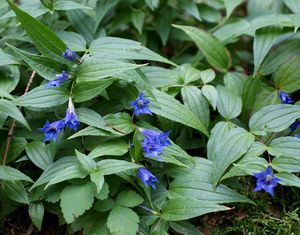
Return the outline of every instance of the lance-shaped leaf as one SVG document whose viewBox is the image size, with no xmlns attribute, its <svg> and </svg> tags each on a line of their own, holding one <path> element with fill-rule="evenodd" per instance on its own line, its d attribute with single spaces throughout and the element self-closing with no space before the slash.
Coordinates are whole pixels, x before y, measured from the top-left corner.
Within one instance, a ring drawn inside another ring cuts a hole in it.
<svg viewBox="0 0 300 235">
<path fill-rule="evenodd" d="M 32 142 L 26 145 L 25 149 L 28 156 L 33 163 L 38 167 L 44 170 L 48 168 L 49 165 L 53 162 L 53 158 L 50 150 L 48 146 L 44 143 L 40 141 L 32 141 Z"/>
<path fill-rule="evenodd" d="M 28 107 L 44 108 L 49 107 L 57 106 L 63 104 L 67 102 L 69 98 L 69 95 L 67 90 L 61 87 L 57 88 L 52 88 L 46 89 L 46 88 L 47 87 L 44 85 L 37 87 L 22 96 L 18 97 L 15 101 L 17 105 Z"/>
<path fill-rule="evenodd" d="M 198 118 L 196 114 L 188 109 L 177 100 L 171 96 L 165 93 L 158 90 L 153 90 L 153 94 L 155 98 L 156 102 L 155 105 L 153 101 L 150 105 L 152 112 L 156 114 L 166 118 L 183 124 L 198 130 L 205 134 L 205 135 L 209 135 L 202 121 Z"/>
<path fill-rule="evenodd" d="M 77 80 L 78 82 L 89 81 L 97 81 L 104 78 L 111 77 L 115 76 L 121 73 L 129 70 L 133 70 L 140 67 L 146 65 L 140 65 L 126 62 L 112 59 L 99 59 L 93 58 L 91 59 L 86 59 L 85 62 L 78 66 L 76 74 Z"/>
<path fill-rule="evenodd" d="M 230 68 L 231 64 L 231 59 L 228 51 L 224 45 L 216 38 L 210 34 L 205 32 L 204 31 L 194 27 L 190 26 L 173 25 L 173 26 L 182 30 L 195 42 L 197 46 L 202 52 L 206 58 L 209 63 L 217 69 L 221 71 L 226 71 Z"/>
<path fill-rule="evenodd" d="M 14 168 L 7 166 L 1 165 L 0 168 L 0 178 L 1 180 L 10 181 L 17 181 L 22 180 L 26 181 L 33 182 L 29 177 L 18 170 Z"/>
<path fill-rule="evenodd" d="M 288 128 L 296 119 L 300 117 L 300 106 L 295 105 L 283 104 L 277 104 L 275 105 L 270 105 L 265 107 L 261 109 L 252 116 L 249 123 L 249 126 L 252 133 L 258 135 L 266 135 L 271 132 L 279 132 L 284 130 Z"/>
<path fill-rule="evenodd" d="M 96 55 L 99 58 L 108 57 L 106 56 L 122 59 L 139 60 L 143 60 L 156 61 L 170 64 L 175 65 L 174 63 L 168 60 L 156 53 L 141 45 L 141 43 L 131 40 L 114 37 L 102 37 L 93 41 L 89 49 L 91 53 Z"/>
<path fill-rule="evenodd" d="M 231 209 L 230 208 L 212 203 L 205 202 L 192 199 L 180 198 L 175 198 L 177 199 L 172 199 L 166 202 L 163 207 L 162 209 L 162 213 L 161 218 L 168 221 L 177 221 L 189 219 L 199 216 L 212 212 L 213 212 L 225 210 Z"/>
<path fill-rule="evenodd" d="M 298 55 L 282 64 L 276 71 L 274 77 L 274 81 L 277 87 L 278 87 L 286 92 L 293 92 L 300 89 L 300 82 L 299 78 L 300 68 L 300 58 Z"/>
<path fill-rule="evenodd" d="M 254 58 L 254 74 L 257 72 L 260 66 L 266 55 L 275 42 L 278 36 L 280 31 L 278 28 L 270 27 L 265 27 L 267 28 L 258 29 L 255 33 L 253 48 Z"/>
<path fill-rule="evenodd" d="M 235 128 L 228 131 L 224 136 L 221 142 L 217 143 L 216 150 L 216 157 L 214 162 L 213 179 L 213 185 L 216 186 L 224 173 L 232 163 L 239 159 L 242 155 L 246 153 L 255 139 L 254 135 L 241 128 Z"/>
<path fill-rule="evenodd" d="M 270 145 L 267 148 L 268 153 L 273 156 L 283 156 L 294 157 L 300 159 L 300 139 L 295 137 L 285 136 L 287 137 L 283 137 L 277 138 L 271 141 Z"/>
<path fill-rule="evenodd" d="M 62 40 L 50 29 L 38 20 L 19 8 L 12 2 L 9 0 L 7 2 L 13 11 L 14 11 L 22 26 L 30 37 L 37 48 L 42 54 L 50 56 L 56 55 L 61 56 L 62 52 L 66 51 L 66 46 Z"/>
<path fill-rule="evenodd" d="M 176 177 L 171 184 L 170 183 L 168 198 L 173 199 L 180 197 L 186 198 L 186 200 L 193 199 L 207 203 L 218 204 L 222 203 L 239 202 L 244 202 L 251 203 L 250 200 L 227 187 L 221 184 L 220 184 L 214 189 L 212 184 L 213 168 L 214 163 L 206 159 L 198 157 L 194 157 L 195 163 L 194 165 L 188 168 L 181 168 L 176 171 L 170 174 Z"/>
<path fill-rule="evenodd" d="M 0 99 L 0 113 L 3 113 L 13 118 L 20 123 L 30 130 L 30 128 L 26 120 L 23 115 L 17 107 L 10 101 L 4 99 Z"/>
<path fill-rule="evenodd" d="M 217 88 L 218 93 L 217 104 L 217 108 L 220 114 L 227 120 L 233 119 L 233 118 L 237 117 L 241 113 L 242 107 L 242 102 L 241 97 L 240 97 L 228 88 L 224 86 L 219 85 Z"/>
<path fill-rule="evenodd" d="M 18 54 L 29 66 L 41 76 L 48 80 L 52 80 L 56 78 L 56 75 L 60 74 L 63 70 L 67 70 L 67 67 L 50 58 L 42 56 L 32 54 L 17 48 L 8 44 L 7 44 L 10 48 Z"/>
</svg>

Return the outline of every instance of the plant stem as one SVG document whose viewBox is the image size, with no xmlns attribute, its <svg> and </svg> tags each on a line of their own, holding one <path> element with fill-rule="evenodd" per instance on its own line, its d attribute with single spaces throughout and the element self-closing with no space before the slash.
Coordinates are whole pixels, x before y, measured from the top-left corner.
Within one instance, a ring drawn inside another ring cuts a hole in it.
<svg viewBox="0 0 300 235">
<path fill-rule="evenodd" d="M 9 130 L 6 141 L 6 146 L 3 158 L 2 164 L 5 165 L 6 163 L 7 158 L 8 154 L 10 148 L 13 135 L 15 126 L 16 126 L 16 121 L 14 118 L 13 121 Z M 26 94 L 29 90 L 32 83 L 33 79 L 37 72 L 33 71 L 27 84 L 25 89 L 24 94 Z M 21 110 L 21 107 L 18 109 Z"/>
</svg>

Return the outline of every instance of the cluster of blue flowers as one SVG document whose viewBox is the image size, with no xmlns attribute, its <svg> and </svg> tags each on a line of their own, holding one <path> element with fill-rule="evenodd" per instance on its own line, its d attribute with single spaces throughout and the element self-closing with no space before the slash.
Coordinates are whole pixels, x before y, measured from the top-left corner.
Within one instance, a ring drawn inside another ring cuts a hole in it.
<svg viewBox="0 0 300 235">
<path fill-rule="evenodd" d="M 71 97 L 69 99 L 68 108 L 64 119 L 55 121 L 54 122 L 50 122 L 47 120 L 43 128 L 41 128 L 37 129 L 43 132 L 44 132 L 44 137 L 45 135 L 44 142 L 49 141 L 52 139 L 55 143 L 59 134 L 66 126 L 70 128 L 75 131 L 76 131 L 79 124 L 79 123 Z M 60 75 L 57 75 L 58 78 L 51 81 L 47 84 L 46 88 L 53 87 L 59 87 L 61 82 L 67 80 L 69 76 L 67 72 L 63 71 Z M 76 61 L 76 54 L 68 48 L 66 50 L 62 55 L 65 58 L 74 62 Z"/>
<path fill-rule="evenodd" d="M 69 98 L 69 103 L 65 118 L 61 120 L 59 120 L 52 122 L 51 123 L 47 120 L 43 128 L 42 128 L 37 129 L 43 132 L 45 136 L 44 141 L 50 141 L 52 138 L 55 143 L 59 134 L 66 126 L 70 128 L 75 131 L 76 131 L 79 124 L 80 124 L 77 117 L 73 103 L 71 98 Z"/>
<path fill-rule="evenodd" d="M 142 145 L 142 147 L 145 157 L 153 157 L 157 158 L 161 161 L 161 157 L 160 155 L 165 147 L 172 145 L 168 138 L 170 132 L 163 133 L 151 130 L 145 129 L 141 129 L 141 132 L 144 138 Z M 134 116 L 138 116 L 144 114 L 152 115 L 152 111 L 149 109 L 149 105 L 150 101 L 146 99 L 143 92 L 139 94 L 138 98 L 129 104 L 134 108 Z M 138 168 L 138 176 L 147 188 L 149 185 L 154 189 L 156 189 L 155 182 L 159 182 L 157 178 L 148 170 L 145 168 Z"/>
</svg>

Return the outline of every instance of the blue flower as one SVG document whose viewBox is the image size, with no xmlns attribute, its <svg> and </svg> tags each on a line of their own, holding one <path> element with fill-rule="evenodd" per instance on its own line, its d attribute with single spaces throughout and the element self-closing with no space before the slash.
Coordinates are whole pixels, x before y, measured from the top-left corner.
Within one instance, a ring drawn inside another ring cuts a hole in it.
<svg viewBox="0 0 300 235">
<path fill-rule="evenodd" d="M 166 146 L 170 146 L 171 144 L 171 143 L 168 139 L 168 137 L 170 133 L 170 131 L 163 133 L 147 129 L 144 129 L 142 132 L 142 133 L 145 138 L 145 139 L 157 142 L 160 145 L 164 147 Z"/>
<path fill-rule="evenodd" d="M 145 157 L 155 157 L 161 160 L 161 156 L 160 155 L 163 151 L 163 146 L 161 146 L 158 144 L 152 141 L 144 140 L 142 144 L 142 148 L 145 154 Z"/>
<path fill-rule="evenodd" d="M 169 133 L 171 132 L 167 132 L 163 133 L 151 130 L 145 129 L 142 130 L 142 136 L 143 134 L 144 138 L 142 145 L 142 148 L 145 155 L 145 157 L 155 157 L 161 160 L 161 156 L 160 155 L 163 151 L 164 147 L 172 145 L 171 144 L 171 143 L 168 139 Z"/>
<path fill-rule="evenodd" d="M 145 168 L 139 168 L 138 171 L 138 176 L 143 183 L 144 183 L 147 188 L 148 188 L 148 184 L 149 185 L 154 189 L 156 189 L 155 182 L 159 182 L 157 178 L 149 171 Z"/>
<path fill-rule="evenodd" d="M 76 56 L 75 52 L 71 50 L 68 48 L 67 48 L 65 52 L 62 53 L 62 56 L 67 59 L 74 62 L 76 61 Z"/>
<path fill-rule="evenodd" d="M 68 108 L 66 112 L 66 115 L 64 120 L 66 125 L 67 126 L 75 131 L 76 131 L 79 124 L 80 124 L 77 117 L 74 106 L 72 102 L 72 100 L 73 99 L 69 98 L 69 104 Z"/>
<path fill-rule="evenodd" d="M 283 91 L 279 91 L 279 97 L 282 102 L 282 103 L 287 104 L 292 104 L 293 102 L 293 101 L 287 93 Z"/>
<path fill-rule="evenodd" d="M 266 170 L 267 171 L 264 171 L 252 174 L 256 177 L 257 182 L 256 183 L 256 188 L 254 189 L 255 193 L 257 191 L 263 190 L 262 189 L 269 193 L 272 197 L 274 194 L 274 188 L 278 183 L 281 180 L 275 176 L 272 172 L 272 170 L 271 166 L 268 166 Z"/>
<path fill-rule="evenodd" d="M 46 87 L 48 88 L 53 87 L 58 87 L 61 85 L 59 84 L 67 80 L 69 75 L 68 74 L 67 72 L 63 71 L 62 72 L 60 75 L 56 75 L 57 77 L 58 78 L 53 80 L 49 82 L 48 82 Z"/>
<path fill-rule="evenodd" d="M 142 114 L 147 114 L 152 115 L 152 111 L 149 109 L 148 105 L 150 102 L 149 100 L 144 97 L 144 92 L 140 93 L 137 99 L 131 102 L 130 101 L 130 105 L 134 108 L 134 115 L 137 116 L 141 115 Z"/>
<path fill-rule="evenodd" d="M 300 121 L 296 120 L 293 124 L 291 124 L 289 128 L 290 128 L 292 134 L 300 125 Z"/>
<path fill-rule="evenodd" d="M 63 120 L 59 120 L 51 123 L 48 121 L 47 120 L 43 128 L 39 128 L 38 130 L 43 131 L 45 136 L 44 140 L 45 142 L 51 140 L 49 139 L 53 139 L 54 142 L 56 142 L 57 137 L 61 131 L 62 131 L 65 126 L 65 121 Z"/>
</svg>

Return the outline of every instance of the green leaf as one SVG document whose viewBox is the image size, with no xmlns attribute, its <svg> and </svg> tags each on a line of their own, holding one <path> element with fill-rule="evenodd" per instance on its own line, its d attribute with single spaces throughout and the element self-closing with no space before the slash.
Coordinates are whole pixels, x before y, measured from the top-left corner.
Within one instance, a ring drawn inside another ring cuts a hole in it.
<svg viewBox="0 0 300 235">
<path fill-rule="evenodd" d="M 267 28 L 258 29 L 255 33 L 253 48 L 254 60 L 254 74 L 257 72 L 260 67 L 260 66 L 266 55 L 270 49 L 274 44 L 279 35 L 280 30 L 278 28 L 270 27 L 265 27 Z"/>
<path fill-rule="evenodd" d="M 237 72 L 228 72 L 224 77 L 224 82 L 225 86 L 233 92 L 237 94 L 238 96 L 242 96 L 244 85 L 247 80 L 247 78 L 246 74 Z"/>
<path fill-rule="evenodd" d="M 170 227 L 177 232 L 184 235 L 203 235 L 203 233 L 198 230 L 191 222 L 187 221 L 180 221 L 176 222 L 170 222 Z"/>
<path fill-rule="evenodd" d="M 220 114 L 227 120 L 229 120 L 238 117 L 241 112 L 242 108 L 242 102 L 241 98 L 229 89 L 227 87 L 219 85 L 217 88 L 218 95 L 217 102 L 217 108 Z"/>
<path fill-rule="evenodd" d="M 180 73 L 180 78 L 183 79 L 185 85 L 186 84 L 196 81 L 199 81 L 201 77 L 201 71 L 193 67 L 192 65 L 188 64 L 184 64 L 180 66 L 176 69 L 179 69 Z M 176 74 L 172 75 L 176 77 Z"/>
<path fill-rule="evenodd" d="M 57 35 L 63 40 L 66 45 L 68 45 L 68 48 L 75 52 L 80 51 L 85 51 L 86 49 L 86 42 L 84 38 L 79 34 L 74 32 L 64 31 L 61 31 L 57 32 Z"/>
<path fill-rule="evenodd" d="M 112 198 L 108 198 L 104 200 L 99 200 L 95 203 L 94 208 L 96 210 L 100 212 L 105 212 L 110 211 L 114 206 L 115 208 L 115 202 Z"/>
<path fill-rule="evenodd" d="M 81 165 L 86 171 L 91 172 L 95 171 L 97 168 L 96 163 L 91 157 L 86 155 L 79 152 L 75 149 L 75 152 L 78 159 Z"/>
<path fill-rule="evenodd" d="M 22 180 L 30 182 L 33 182 L 28 176 L 16 169 L 9 166 L 1 165 L 0 168 L 0 178 L 1 180 L 10 181 L 15 181 Z"/>
<path fill-rule="evenodd" d="M 54 3 L 54 9 L 57 10 L 66 10 L 83 9 L 87 9 L 91 10 L 92 8 L 86 6 L 73 1 L 57 0 Z"/>
<path fill-rule="evenodd" d="M 147 60 L 154 61 L 171 64 L 171 65 L 175 65 L 174 63 L 168 60 L 156 53 L 141 45 L 141 43 L 131 40 L 114 37 L 102 37 L 97 39 L 92 42 L 89 49 L 91 53 L 95 55 L 100 58 L 107 57 L 107 56 L 121 59 L 140 60 Z"/>
<path fill-rule="evenodd" d="M 202 52 L 210 64 L 217 69 L 223 72 L 228 70 L 231 66 L 231 59 L 229 53 L 222 43 L 216 38 L 213 36 L 201 30 L 191 26 L 189 26 L 173 25 L 173 26 L 182 30 L 195 42 L 197 46 Z"/>
<path fill-rule="evenodd" d="M 197 20 L 201 21 L 201 19 L 197 4 L 193 1 L 186 0 L 182 1 L 179 1 L 179 7 L 185 10 L 185 12 L 192 16 L 194 16 Z"/>
<path fill-rule="evenodd" d="M 0 99 L 0 112 L 5 114 L 11 117 L 23 125 L 28 129 L 31 130 L 26 120 L 23 115 L 17 107 L 10 101 L 4 99 Z"/>
<path fill-rule="evenodd" d="M 171 182 L 169 189 L 168 196 L 171 199 L 175 199 L 179 197 L 184 197 L 188 202 L 189 198 L 208 203 L 216 204 L 223 203 L 240 202 L 244 202 L 251 203 L 250 200 L 227 187 L 221 184 L 220 184 L 214 189 L 212 184 L 213 170 L 213 165 L 214 163 L 206 159 L 198 157 L 194 157 L 195 164 L 189 168 L 181 168 L 174 172 L 171 172 L 171 176 L 176 178 Z"/>
<path fill-rule="evenodd" d="M 269 164 L 264 158 L 260 157 L 259 156 L 263 154 L 266 150 L 267 147 L 263 144 L 259 142 L 254 142 L 251 146 L 247 152 L 238 162 L 233 164 L 233 167 L 220 179 L 223 180 L 227 178 L 238 176 L 251 175 L 255 172 L 265 171 L 265 170 Z"/>
<path fill-rule="evenodd" d="M 67 102 L 69 98 L 69 95 L 67 90 L 61 87 L 57 88 L 49 88 L 47 89 L 45 85 L 41 85 L 41 86 L 35 88 L 29 92 L 21 96 L 16 98 L 15 101 L 17 105 L 28 107 L 43 108 L 58 106 Z"/>
<path fill-rule="evenodd" d="M 32 142 L 26 145 L 25 149 L 28 156 L 31 161 L 38 167 L 44 170 L 48 168 L 52 163 L 53 161 L 53 157 L 49 148 L 44 142 L 38 141 L 32 141 Z"/>
<path fill-rule="evenodd" d="M 300 179 L 295 175 L 291 173 L 285 172 L 279 172 L 279 173 L 275 175 L 280 179 L 279 184 L 287 186 L 291 186 L 300 187 Z"/>
<path fill-rule="evenodd" d="M 180 198 L 175 198 L 177 199 L 172 199 L 167 201 L 163 207 L 162 209 L 162 213 L 161 218 L 168 221 L 177 221 L 194 218 L 208 213 L 213 212 L 225 210 L 229 210 L 230 208 L 212 203 L 200 201 L 192 199 Z"/>
<path fill-rule="evenodd" d="M 209 135 L 204 125 L 200 119 L 193 112 L 188 109 L 177 100 L 174 98 L 165 93 L 158 90 L 153 90 L 153 94 L 155 98 L 155 104 L 150 103 L 150 107 L 153 113 L 154 113 L 161 116 L 176 122 L 178 122 L 198 130 L 205 134 L 205 135 Z"/>
<path fill-rule="evenodd" d="M 11 55 L 6 53 L 5 54 L 1 48 L 0 51 L 0 66 L 14 64 L 18 64 L 19 62 L 15 60 L 15 58 Z"/>
<path fill-rule="evenodd" d="M 115 114 L 109 114 L 103 117 L 106 123 L 107 123 L 115 130 L 119 132 L 119 134 L 121 134 L 125 135 L 130 133 L 134 131 L 135 129 L 135 127 L 133 123 L 132 124 L 132 119 L 130 115 L 127 113 L 117 113 Z"/>
<path fill-rule="evenodd" d="M 201 71 L 200 75 L 201 77 L 201 81 L 202 79 L 203 83 L 208 83 L 214 80 L 216 76 L 215 72 L 213 71 L 215 70 L 210 69 L 206 69 L 208 70 Z"/>
<path fill-rule="evenodd" d="M 128 63 L 116 60 L 110 59 L 97 59 L 92 57 L 92 59 L 86 59 L 82 64 L 78 66 L 76 76 L 77 82 L 90 81 L 97 81 L 104 78 L 111 77 L 115 76 L 121 73 L 129 70 L 133 70 L 140 67 L 145 65 L 139 65 L 131 63 Z"/>
<path fill-rule="evenodd" d="M 112 234 L 117 235 L 124 235 L 135 234 L 138 230 L 139 217 L 138 216 L 134 211 L 129 208 L 119 206 L 115 206 L 110 212 L 107 221 L 107 226 Z"/>
<path fill-rule="evenodd" d="M 89 210 L 81 216 L 74 221 L 71 225 L 72 229 L 74 232 L 78 231 L 78 232 L 83 229 L 83 234 L 86 235 L 111 235 L 106 225 L 107 216 L 94 210 Z"/>
<path fill-rule="evenodd" d="M 80 82 L 76 83 L 73 89 L 72 94 L 74 102 L 81 102 L 89 100 L 97 96 L 101 93 L 115 81 L 115 79 L 105 79 L 97 81 L 92 81 Z"/>
<path fill-rule="evenodd" d="M 142 34 L 142 30 L 144 22 L 145 14 L 142 10 L 135 10 L 134 8 L 131 12 L 131 20 L 135 28 L 138 30 L 139 34 Z"/>
<path fill-rule="evenodd" d="M 271 165 L 274 170 L 281 172 L 279 171 L 294 172 L 300 172 L 300 160 L 299 156 L 295 157 L 287 156 L 278 156 L 274 158 L 273 157 Z"/>
<path fill-rule="evenodd" d="M 73 27 L 76 31 L 77 32 L 84 37 L 88 44 L 95 38 L 94 27 L 95 29 L 95 21 L 91 15 L 85 10 L 81 9 L 76 9 L 78 10 L 69 10 L 65 13 L 67 13 L 67 17 L 69 21 Z"/>
<path fill-rule="evenodd" d="M 274 139 L 271 142 L 267 148 L 268 153 L 273 156 L 283 156 L 294 157 L 300 159 L 300 139 L 295 137 L 291 137 L 285 136 L 287 137 L 282 137 Z"/>
<path fill-rule="evenodd" d="M 209 102 L 215 111 L 217 103 L 218 93 L 214 86 L 210 85 L 204 85 L 201 90 L 203 94 Z"/>
<path fill-rule="evenodd" d="M 266 135 L 271 132 L 279 132 L 284 130 L 288 128 L 296 119 L 300 117 L 300 106 L 295 105 L 281 104 L 277 104 L 275 105 L 270 105 L 265 107 L 261 109 L 252 116 L 250 120 L 249 125 L 251 132 L 256 135 Z"/>
<path fill-rule="evenodd" d="M 118 0 L 99 0 L 101 1 L 97 1 L 96 12 L 95 23 L 96 21 L 95 27 L 95 31 L 97 30 L 99 25 L 104 17 L 109 11 L 112 8 L 120 1 Z"/>
<path fill-rule="evenodd" d="M 16 202 L 23 204 L 29 204 L 29 201 L 27 193 L 25 188 L 22 182 L 18 181 L 5 181 L 1 183 L 1 189 L 4 195 L 10 199 Z"/>
<path fill-rule="evenodd" d="M 247 152 L 250 147 L 255 140 L 255 136 L 245 130 L 241 128 L 233 128 L 226 133 L 220 143 L 217 143 L 217 146 L 214 146 L 216 150 L 215 149 L 216 156 L 215 156 L 213 176 L 212 179 L 214 187 L 217 185 L 220 179 L 229 166 Z"/>
<path fill-rule="evenodd" d="M 115 139 L 111 140 L 105 141 L 99 143 L 89 154 L 88 156 L 92 158 L 96 158 L 102 156 L 121 156 L 128 152 L 129 148 L 127 143 L 124 140 L 120 139 Z"/>
<path fill-rule="evenodd" d="M 288 8 L 295 13 L 300 13 L 300 6 L 298 0 L 283 0 L 283 1 Z"/>
<path fill-rule="evenodd" d="M 62 40 L 50 29 L 39 21 L 19 8 L 13 3 L 9 0 L 7 2 L 15 13 L 21 24 L 27 33 L 31 38 L 34 44 L 41 53 L 50 57 L 56 54 L 56 55 L 61 56 L 62 52 L 66 51 L 66 46 Z"/>
<path fill-rule="evenodd" d="M 31 219 L 33 223 L 38 229 L 40 232 L 41 230 L 42 222 L 44 214 L 44 207 L 42 202 L 34 202 L 30 203 L 28 211 Z"/>
<path fill-rule="evenodd" d="M 296 58 L 296 55 L 299 54 L 300 50 L 300 41 L 293 39 L 295 40 L 284 41 L 281 43 L 272 48 L 272 50 L 268 53 L 263 62 L 260 69 L 260 73 L 263 75 L 267 75 L 273 73 L 277 68 L 283 64 L 288 63 L 290 63 L 288 61 L 292 58 Z"/>
<path fill-rule="evenodd" d="M 53 179 L 58 175 L 59 175 L 63 172 L 69 174 L 69 179 L 76 178 L 82 178 L 86 176 L 87 174 L 88 173 L 81 168 L 77 159 L 74 155 L 73 157 L 65 157 L 60 159 L 55 162 L 52 163 L 42 174 L 32 186 L 30 189 L 31 190 L 36 187 L 47 183 Z"/>
<path fill-rule="evenodd" d="M 213 128 L 211 131 L 211 133 L 209 139 L 207 143 L 207 158 L 212 161 L 215 161 L 216 157 L 216 151 L 218 144 L 222 141 L 224 137 L 229 131 L 230 130 L 234 128 L 234 126 L 229 122 L 225 122 L 221 121 L 223 122 L 218 122 Z"/>
<path fill-rule="evenodd" d="M 89 126 L 77 132 L 68 138 L 68 139 L 72 139 L 77 137 L 86 136 L 109 136 L 113 135 L 113 134 L 103 130 L 101 130 L 92 126 Z"/>
<path fill-rule="evenodd" d="M 243 0 L 224 0 L 224 2 L 226 10 L 226 17 L 228 17 L 232 14 L 233 10 L 243 2 Z"/>
<path fill-rule="evenodd" d="M 67 67 L 50 58 L 43 56 L 35 55 L 19 49 L 8 44 L 7 44 L 10 48 L 18 54 L 29 66 L 41 76 L 48 80 L 52 80 L 56 78 L 56 75 L 61 74 L 62 70 L 67 70 Z"/>
<path fill-rule="evenodd" d="M 126 161 L 122 160 L 106 159 L 98 162 L 97 163 L 97 171 L 101 172 L 104 175 L 109 175 L 118 173 L 124 171 L 132 169 L 135 169 L 140 167 L 139 165 Z"/>
<path fill-rule="evenodd" d="M 103 186 L 104 182 L 104 177 L 102 173 L 100 172 L 96 172 L 98 171 L 90 173 L 90 178 L 92 183 L 93 182 L 96 186 L 96 192 L 99 193 L 100 193 L 101 190 Z"/>
<path fill-rule="evenodd" d="M 289 93 L 289 92 L 293 92 L 300 89 L 300 82 L 298 78 L 298 77 L 300 70 L 300 59 L 297 55 L 291 59 L 280 66 L 276 71 L 274 77 L 274 81 L 276 85 L 279 89 Z"/>
<path fill-rule="evenodd" d="M 144 0 L 148 6 L 149 6 L 152 11 L 156 9 L 157 8 L 158 8 L 160 1 L 161 0 Z"/>
<path fill-rule="evenodd" d="M 132 190 L 127 190 L 129 191 L 123 191 L 119 193 L 116 199 L 116 203 L 121 206 L 128 207 L 133 207 L 137 206 L 143 202 L 144 200 L 139 194 Z"/>
<path fill-rule="evenodd" d="M 101 189 L 99 193 L 95 194 L 95 197 L 100 200 L 104 200 L 108 198 L 109 194 L 109 185 L 105 182 L 104 182 Z"/>
<path fill-rule="evenodd" d="M 94 200 L 93 185 L 89 183 L 85 183 L 87 184 L 73 185 L 72 185 L 65 187 L 60 196 L 61 200 L 60 204 L 64 218 L 68 224 L 72 223 L 75 219 L 76 218 L 81 215 L 85 213 L 84 212 L 92 207 Z"/>
<path fill-rule="evenodd" d="M 202 122 L 206 128 L 208 128 L 209 122 L 210 113 L 209 110 L 209 105 L 206 99 L 203 95 L 200 89 L 194 86 L 186 86 L 181 89 L 181 93 L 184 104 L 189 110 L 193 111 L 196 115 Z"/>
<path fill-rule="evenodd" d="M 77 108 L 76 111 L 78 118 L 79 121 L 86 124 L 103 130 L 115 133 L 118 133 L 108 125 L 102 117 L 102 116 L 93 110 L 85 108 Z"/>
</svg>

